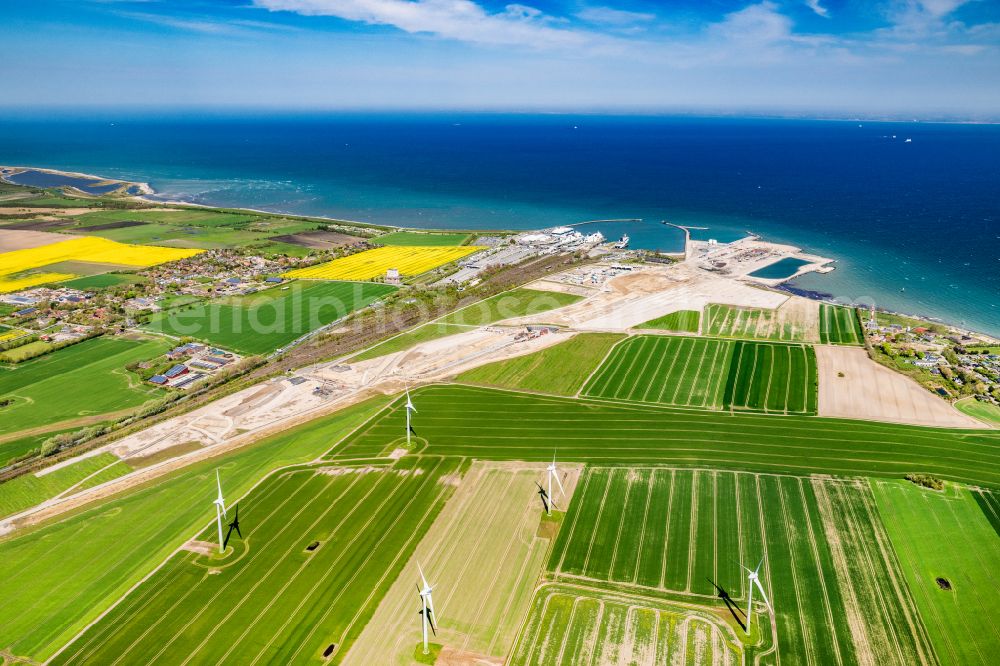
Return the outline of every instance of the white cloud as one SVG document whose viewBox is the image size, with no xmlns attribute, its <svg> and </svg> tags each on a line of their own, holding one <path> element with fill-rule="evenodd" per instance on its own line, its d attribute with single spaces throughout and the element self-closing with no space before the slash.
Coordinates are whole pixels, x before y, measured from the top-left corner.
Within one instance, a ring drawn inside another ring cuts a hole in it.
<svg viewBox="0 0 1000 666">
<path fill-rule="evenodd" d="M 653 14 L 621 10 L 602 6 L 600 7 L 589 7 L 577 13 L 576 16 L 581 19 L 591 23 L 612 26 L 630 26 L 637 23 L 650 22 L 657 18 Z"/>
<path fill-rule="evenodd" d="M 821 5 L 820 0 L 805 0 L 805 4 L 815 13 L 820 16 L 825 18 L 829 18 L 829 13 L 827 9 Z"/>
<path fill-rule="evenodd" d="M 709 27 L 709 32 L 719 38 L 736 42 L 761 42 L 766 43 L 782 41 L 790 38 L 792 34 L 792 20 L 778 11 L 776 5 L 770 1 L 757 4 L 749 5 L 740 10 L 727 14 L 722 21 Z"/>
<path fill-rule="evenodd" d="M 461 41 L 491 45 L 518 45 L 539 48 L 554 47 L 578 47 L 586 45 L 599 36 L 555 26 L 553 18 L 534 8 L 517 4 L 508 5 L 503 12 L 491 13 L 471 0 L 254 0 L 255 6 L 274 11 L 288 11 L 310 16 L 329 16 L 376 25 L 388 25 L 410 33 L 424 33 Z"/>
</svg>

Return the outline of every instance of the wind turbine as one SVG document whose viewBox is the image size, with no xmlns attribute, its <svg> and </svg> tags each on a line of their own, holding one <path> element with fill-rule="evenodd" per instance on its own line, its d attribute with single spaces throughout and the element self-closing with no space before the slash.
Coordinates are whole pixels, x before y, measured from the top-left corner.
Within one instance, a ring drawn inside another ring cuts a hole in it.
<svg viewBox="0 0 1000 666">
<path fill-rule="evenodd" d="M 220 553 L 224 552 L 225 546 L 222 531 L 222 520 L 226 513 L 225 501 L 223 495 L 221 487 L 221 482 L 218 470 L 217 471 L 217 481 L 218 495 L 214 503 L 216 508 L 219 545 Z"/>
<path fill-rule="evenodd" d="M 759 572 L 764 560 L 763 556 L 757 566 L 753 571 L 741 564 L 741 567 L 748 573 L 748 604 L 746 616 L 747 620 L 746 625 L 746 633 L 750 634 L 752 604 L 753 590 L 755 585 L 759 590 L 769 610 L 771 610 L 771 606 L 762 586 L 759 579 Z"/>
<path fill-rule="evenodd" d="M 411 430 L 411 413 L 416 413 L 417 411 L 412 402 L 407 387 L 406 392 L 406 403 L 405 407 L 406 415 L 406 426 L 407 446 L 410 446 L 412 428 Z"/>
<path fill-rule="evenodd" d="M 556 458 L 554 453 L 552 463 L 547 466 L 547 473 L 548 477 L 547 481 L 548 485 L 548 489 L 547 493 L 550 503 L 548 515 L 551 515 L 551 505 L 554 504 L 554 497 L 552 487 L 552 482 L 554 478 L 558 486 L 561 496 L 564 492 L 558 473 L 556 465 Z"/>
<path fill-rule="evenodd" d="M 429 625 L 434 635 L 436 636 L 436 630 L 433 618 L 433 604 L 431 594 L 434 587 L 429 585 L 418 562 L 417 565 L 423 587 L 418 584 L 417 587 L 423 608 L 419 612 L 422 616 L 422 626 L 423 654 L 429 654 L 427 629 Z"/>
</svg>

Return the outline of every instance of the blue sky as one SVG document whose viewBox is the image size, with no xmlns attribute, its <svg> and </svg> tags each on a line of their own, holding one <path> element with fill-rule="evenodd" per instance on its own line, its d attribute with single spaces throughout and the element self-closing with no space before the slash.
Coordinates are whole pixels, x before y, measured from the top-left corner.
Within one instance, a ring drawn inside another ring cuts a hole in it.
<svg viewBox="0 0 1000 666">
<path fill-rule="evenodd" d="M 407 109 L 701 111 L 835 115 L 1000 118 L 1000 3 L 996 0 L 764 0 L 760 2 L 633 0 L 610 2 L 578 0 L 290 0 L 4 0 L 0 5 L 0 34 L 5 62 L 0 71 L 0 107 L 107 108 Z"/>
</svg>

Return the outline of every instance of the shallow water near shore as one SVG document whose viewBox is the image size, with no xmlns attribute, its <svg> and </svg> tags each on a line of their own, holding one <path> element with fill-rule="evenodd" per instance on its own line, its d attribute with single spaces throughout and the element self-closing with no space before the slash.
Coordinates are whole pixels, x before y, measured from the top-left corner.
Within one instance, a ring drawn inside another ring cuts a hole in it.
<svg viewBox="0 0 1000 666">
<path fill-rule="evenodd" d="M 1000 336 L 1000 160 L 1000 127 L 983 125 L 540 115 L 510 116 L 458 114 L 406 116 L 343 114 L 271 117 L 62 118 L 0 118 L 0 163 L 62 169 L 150 183 L 161 197 L 222 206 L 240 206 L 406 226 L 463 229 L 531 229 L 598 219 L 639 218 L 643 221 L 601 222 L 581 227 L 616 238 L 627 232 L 634 246 L 675 252 L 683 241 L 680 232 L 659 222 L 709 227 L 693 236 L 730 241 L 750 231 L 838 260 L 834 273 L 799 277 L 793 286 L 834 295 L 848 303 L 871 303 L 901 312 L 928 315 Z"/>
</svg>

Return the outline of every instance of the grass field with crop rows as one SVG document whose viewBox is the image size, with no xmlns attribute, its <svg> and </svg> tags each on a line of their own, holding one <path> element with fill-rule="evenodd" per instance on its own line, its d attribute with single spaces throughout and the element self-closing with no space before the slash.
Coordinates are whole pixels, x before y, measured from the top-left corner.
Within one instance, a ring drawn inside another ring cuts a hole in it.
<svg viewBox="0 0 1000 666">
<path fill-rule="evenodd" d="M 169 555 L 214 518 L 215 472 L 220 469 L 230 505 L 273 469 L 314 460 L 340 438 L 383 406 L 388 399 L 381 396 L 285 431 L 260 442 L 181 469 L 154 483 L 143 485 L 101 503 L 86 506 L 49 523 L 0 540 L 0 580 L 18 580 L 18 586 L 8 590 L 0 607 L 0 644 L 13 653 L 44 661 Z M 241 507 L 241 523 L 244 511 L 252 508 L 248 505 Z"/>
<path fill-rule="evenodd" d="M 700 311 L 690 310 L 681 310 L 644 323 L 636 327 L 639 329 L 649 329 L 662 330 L 674 332 L 684 332 L 697 333 L 699 329 L 700 315 Z"/>
<path fill-rule="evenodd" d="M 509 653 L 519 626 L 529 606 L 535 584 L 544 567 L 551 537 L 539 527 L 543 519 L 533 484 L 539 478 L 540 466 L 476 461 L 462 479 L 457 490 L 390 590 L 346 659 L 347 664 L 407 664 L 415 646 L 421 639 L 420 625 L 413 618 L 414 584 L 419 578 L 418 562 L 438 592 L 433 600 L 438 619 L 436 642 L 500 660 Z"/>
<path fill-rule="evenodd" d="M 510 665 L 611 664 L 634 665 L 673 664 L 717 664 L 728 666 L 743 663 L 741 645 L 733 630 L 710 612 L 694 612 L 690 608 L 641 597 L 633 597 L 618 593 L 597 592 L 556 585 L 541 587 L 535 598 L 531 614 L 514 650 Z"/>
<path fill-rule="evenodd" d="M 899 477 L 915 469 L 946 479 L 1000 488 L 1000 432 L 993 430 L 956 430 L 801 416 L 776 417 L 766 414 L 717 412 L 544 396 L 460 385 L 434 385 L 410 392 L 419 413 L 413 417 L 413 427 L 430 454 L 467 456 L 481 459 L 545 461 L 556 451 L 562 461 L 624 464 L 649 463 L 705 466 L 741 470 Z M 390 452 L 405 435 L 405 417 L 399 397 L 391 407 L 346 439 L 334 452 L 337 456 L 366 458 Z"/>
<path fill-rule="evenodd" d="M 364 251 L 314 266 L 294 270 L 287 273 L 287 277 L 330 280 L 368 280 L 385 276 L 386 271 L 391 268 L 398 269 L 401 275 L 408 276 L 418 275 L 476 252 L 483 248 L 472 246 L 418 247 L 410 246 L 387 246 Z"/>
<path fill-rule="evenodd" d="M 822 662 L 851 663 L 885 659 L 901 664 L 928 663 L 930 651 L 925 629 L 913 619 L 916 610 L 880 524 L 867 484 L 836 481 L 816 482 L 794 477 L 658 468 L 588 468 L 579 485 L 548 566 L 562 582 L 606 581 L 637 587 L 635 593 L 673 591 L 712 599 L 725 592 L 736 604 L 729 614 L 736 625 L 745 621 L 746 579 L 740 565 L 752 568 L 765 557 L 762 579 L 774 607 L 780 655 L 797 663 Z M 830 623 L 831 617 L 851 618 L 851 622 Z M 758 612 L 767 612 L 762 602 Z"/>
<path fill-rule="evenodd" d="M 817 370 L 814 348 L 807 345 L 791 345 L 736 341 L 732 350 L 731 363 L 723 403 L 726 408 L 737 410 L 749 410 L 785 414 L 816 414 L 818 401 Z"/>
<path fill-rule="evenodd" d="M 837 306 L 824 303 L 820 305 L 820 341 L 825 344 L 835 344 L 858 345 L 863 344 L 864 338 L 856 310 L 853 308 Z"/>
<path fill-rule="evenodd" d="M 712 336 L 792 342 L 818 342 L 818 319 L 815 302 L 789 302 L 776 309 L 748 308 L 718 304 L 708 304 L 705 309 L 702 330 L 704 334 Z"/>
<path fill-rule="evenodd" d="M 608 354 L 612 346 L 625 336 L 618 334 L 579 334 L 561 343 L 534 353 L 477 367 L 458 375 L 457 381 L 482 385 L 542 392 L 556 395 L 573 396 L 580 390 L 583 383 Z"/>
<path fill-rule="evenodd" d="M 454 488 L 440 479 L 459 470 L 459 459 L 403 459 L 395 465 L 306 469 L 274 475 L 239 503 L 243 539 L 236 538 L 223 555 L 183 551 L 172 556 L 161 569 L 59 655 L 52 663 L 109 663 L 119 659 L 142 664 L 191 662 L 247 664 L 283 662 L 300 663 L 317 660 L 333 644 L 333 663 L 339 663 Z M 216 541 L 214 522 L 198 536 L 203 541 Z M 306 547 L 318 540 L 319 545 L 311 551 Z"/>
<path fill-rule="evenodd" d="M 635 336 L 618 345 L 602 366 L 591 378 L 581 392 L 586 396 L 718 409 L 722 406 L 734 345 L 733 341 L 689 337 Z"/>
</svg>

